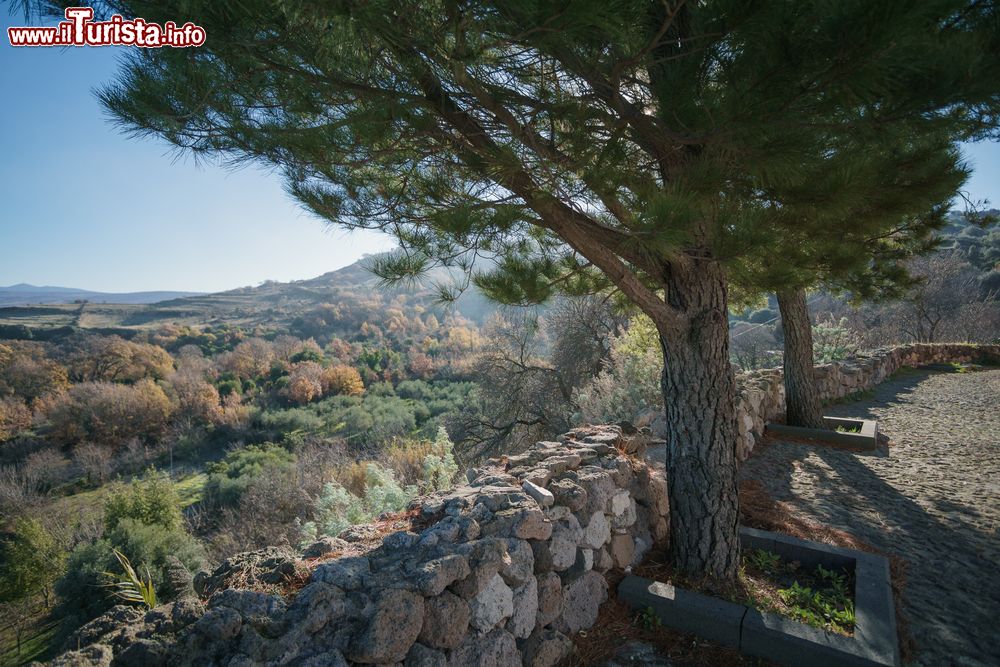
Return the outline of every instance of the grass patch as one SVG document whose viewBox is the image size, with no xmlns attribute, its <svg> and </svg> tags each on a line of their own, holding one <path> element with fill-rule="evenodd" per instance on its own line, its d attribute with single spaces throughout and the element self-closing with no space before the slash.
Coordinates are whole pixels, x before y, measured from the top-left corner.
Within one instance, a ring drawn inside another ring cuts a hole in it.
<svg viewBox="0 0 1000 667">
<path fill-rule="evenodd" d="M 203 497 L 205 483 L 208 475 L 203 472 L 199 472 L 180 478 L 174 482 L 174 487 L 180 499 L 182 510 L 201 501 Z"/>
<path fill-rule="evenodd" d="M 852 635 L 855 622 L 853 588 L 853 574 L 845 571 L 829 570 L 820 565 L 815 571 L 804 570 L 797 562 L 782 561 L 778 555 L 765 550 L 751 550 L 744 554 L 741 582 L 747 593 L 748 604 L 762 611 L 781 614 L 808 625 L 846 635 Z"/>
<path fill-rule="evenodd" d="M 0 633 L 0 664 L 15 666 L 26 665 L 36 661 L 46 661 L 54 657 L 62 637 L 61 629 L 64 619 L 54 619 L 49 610 L 42 610 L 35 616 L 30 628 L 22 635 L 21 650 L 18 654 L 15 634 L 11 628 L 4 628 Z"/>
</svg>

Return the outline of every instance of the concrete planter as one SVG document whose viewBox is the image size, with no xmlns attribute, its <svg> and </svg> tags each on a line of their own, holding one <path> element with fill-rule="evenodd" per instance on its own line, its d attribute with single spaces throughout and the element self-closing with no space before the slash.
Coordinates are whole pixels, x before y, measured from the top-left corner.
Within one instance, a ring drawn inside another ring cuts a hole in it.
<svg viewBox="0 0 1000 667">
<path fill-rule="evenodd" d="M 652 608 L 664 625 L 700 636 L 783 665 L 830 667 L 846 665 L 862 667 L 889 666 L 898 667 L 900 661 L 888 562 L 884 557 L 807 541 L 775 533 L 748 528 L 740 528 L 742 547 L 772 551 L 786 560 L 797 560 L 806 567 L 853 568 L 855 576 L 855 608 L 856 622 L 853 636 L 849 637 L 821 630 L 773 613 L 762 613 L 754 609 L 629 574 L 619 585 L 618 597 L 635 609 Z"/>
<path fill-rule="evenodd" d="M 867 451 L 873 451 L 877 448 L 878 440 L 878 426 L 876 421 L 872 420 L 850 419 L 831 417 L 823 417 L 830 429 L 816 429 L 773 423 L 768 423 L 765 432 L 779 437 L 783 436 L 798 439 L 811 441 L 839 448 Z M 838 426 L 845 430 L 837 431 Z"/>
</svg>

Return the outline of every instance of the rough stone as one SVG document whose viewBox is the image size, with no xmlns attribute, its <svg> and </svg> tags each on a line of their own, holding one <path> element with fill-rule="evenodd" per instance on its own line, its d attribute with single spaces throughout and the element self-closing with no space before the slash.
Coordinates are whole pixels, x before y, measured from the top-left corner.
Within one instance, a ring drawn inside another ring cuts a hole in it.
<svg viewBox="0 0 1000 667">
<path fill-rule="evenodd" d="M 550 543 L 547 541 L 530 540 L 528 542 L 531 547 L 534 559 L 534 566 L 533 570 L 536 575 L 552 572 L 552 557 L 550 547 Z"/>
<path fill-rule="evenodd" d="M 569 568 L 575 563 L 577 546 L 582 538 L 583 532 L 576 517 L 571 515 L 566 519 L 555 523 L 549 546 L 552 559 L 552 570 L 561 571 Z"/>
<path fill-rule="evenodd" d="M 631 565 L 635 551 L 635 544 L 631 535 L 625 534 L 616 534 L 611 537 L 610 553 L 615 567 L 624 568 Z"/>
<path fill-rule="evenodd" d="M 583 629 L 591 627 L 596 621 L 600 605 L 608 599 L 607 583 L 603 576 L 593 571 L 588 571 L 576 577 L 565 583 L 563 594 L 562 612 L 554 624 L 557 630 L 571 635 Z"/>
<path fill-rule="evenodd" d="M 424 601 L 419 595 L 407 591 L 390 589 L 382 593 L 375 604 L 374 614 L 362 631 L 355 636 L 346 655 L 352 662 L 382 664 L 402 661 L 405 657 L 420 633 L 423 623 Z"/>
<path fill-rule="evenodd" d="M 231 589 L 225 589 L 214 594 L 208 602 L 209 609 L 221 607 L 226 607 L 237 611 L 244 619 L 268 617 L 275 618 L 284 613 L 286 605 L 283 599 L 279 596 L 249 590 Z"/>
<path fill-rule="evenodd" d="M 469 603 L 471 613 L 470 624 L 477 629 L 483 632 L 488 632 L 503 620 L 510 617 L 513 613 L 513 591 L 497 573 L 487 584 Z"/>
<path fill-rule="evenodd" d="M 516 638 L 527 638 L 535 627 L 538 613 L 538 587 L 537 580 L 532 576 L 527 582 L 513 591 L 513 612 L 505 628 Z"/>
<path fill-rule="evenodd" d="M 562 612 L 563 589 L 561 579 L 557 574 L 550 572 L 537 578 L 538 604 L 537 625 L 544 627 L 554 622 Z"/>
<path fill-rule="evenodd" d="M 570 574 L 575 575 L 593 569 L 594 561 L 594 550 L 586 548 L 578 548 L 576 559 L 571 569 L 569 570 Z"/>
<path fill-rule="evenodd" d="M 285 619 L 287 623 L 300 625 L 308 633 L 316 633 L 332 621 L 336 621 L 344 617 L 347 613 L 346 597 L 343 590 L 327 583 L 315 581 L 307 585 L 299 591 L 288 610 Z"/>
<path fill-rule="evenodd" d="M 605 470 L 592 466 L 588 466 L 577 471 L 576 483 L 586 491 L 587 501 L 582 510 L 589 514 L 600 511 L 604 512 L 608 511 L 611 498 L 617 488 L 610 474 Z"/>
<path fill-rule="evenodd" d="M 289 550 L 276 547 L 268 547 L 264 549 L 237 554 L 227 559 L 211 573 L 200 572 L 193 578 L 193 587 L 200 596 L 209 597 L 216 591 L 229 587 L 234 581 L 245 587 L 263 587 L 267 585 L 281 584 L 296 574 L 296 557 Z"/>
<path fill-rule="evenodd" d="M 460 554 L 450 554 L 426 562 L 420 566 L 415 576 L 417 587 L 420 593 L 426 597 L 432 597 L 440 594 L 454 582 L 469 576 L 471 572 L 467 558 Z"/>
<path fill-rule="evenodd" d="M 461 645 L 452 652 L 449 661 L 449 667 L 521 667 L 522 662 L 514 636 L 502 629 L 496 629 L 482 637 L 471 635 L 467 636 Z"/>
<path fill-rule="evenodd" d="M 460 597 L 452 593 L 445 591 L 442 595 L 425 600 L 423 624 L 417 640 L 433 648 L 444 649 L 450 649 L 460 644 L 468 630 L 471 617 L 471 611 L 468 603 Z"/>
<path fill-rule="evenodd" d="M 583 531 L 583 535 L 579 545 L 589 549 L 598 549 L 607 543 L 611 536 L 611 526 L 604 512 L 595 512 L 590 517 Z"/>
<path fill-rule="evenodd" d="M 459 552 L 467 556 L 471 573 L 463 580 L 459 581 L 452 585 L 452 591 L 466 599 L 470 599 L 479 593 L 492 579 L 499 572 L 511 563 L 505 540 L 496 538 L 485 538 L 477 541 L 460 545 Z"/>
<path fill-rule="evenodd" d="M 218 607 L 209 611 L 198 620 L 192 627 L 192 631 L 201 636 L 212 641 L 222 641 L 231 639 L 239 634 L 243 624 L 243 620 L 239 612 L 228 607 Z"/>
<path fill-rule="evenodd" d="M 420 643 L 416 643 L 411 648 L 404 662 L 404 667 L 447 667 L 448 662 L 445 654 L 428 647 Z"/>
<path fill-rule="evenodd" d="M 350 547 L 350 543 L 335 537 L 328 536 L 320 539 L 314 542 L 304 549 L 302 555 L 306 558 L 318 558 L 333 553 L 340 552 Z"/>
<path fill-rule="evenodd" d="M 553 494 L 555 502 L 559 505 L 565 506 L 574 512 L 581 510 L 587 503 L 587 493 L 585 489 L 569 479 L 561 479 L 552 482 L 549 486 L 549 491 Z"/>
<path fill-rule="evenodd" d="M 100 644 L 94 644 L 78 650 L 66 652 L 56 658 L 49 663 L 53 667 L 109 667 L 114 657 L 112 647 Z"/>
<path fill-rule="evenodd" d="M 363 556 L 342 558 L 322 564 L 314 570 L 311 579 L 315 581 L 320 581 L 334 585 L 349 591 L 359 590 L 365 587 L 367 580 L 371 573 L 371 568 L 369 558 Z"/>
<path fill-rule="evenodd" d="M 595 551 L 594 556 L 593 569 L 599 572 L 603 573 L 609 570 L 614 566 L 614 562 L 607 547 L 603 547 Z"/>
<path fill-rule="evenodd" d="M 535 560 L 532 548 L 528 541 L 513 538 L 506 540 L 508 554 L 510 558 L 508 563 L 499 571 L 507 584 L 514 588 L 521 586 L 534 576 Z"/>
<path fill-rule="evenodd" d="M 553 494 L 543 487 L 526 479 L 522 484 L 522 489 L 537 502 L 539 506 L 543 508 L 552 506 L 555 501 Z"/>
<path fill-rule="evenodd" d="M 556 630 L 539 628 L 526 640 L 522 646 L 523 663 L 524 667 L 553 667 L 572 653 L 573 643 L 569 638 Z"/>
</svg>

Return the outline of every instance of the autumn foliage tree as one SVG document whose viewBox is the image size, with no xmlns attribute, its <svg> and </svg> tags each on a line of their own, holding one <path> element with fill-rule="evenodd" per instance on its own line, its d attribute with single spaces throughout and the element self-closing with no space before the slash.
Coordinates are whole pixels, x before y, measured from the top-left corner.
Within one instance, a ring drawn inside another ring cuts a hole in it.
<svg viewBox="0 0 1000 667">
<path fill-rule="evenodd" d="M 133 385 L 99 382 L 81 383 L 73 386 L 59 398 L 49 412 L 52 435 L 58 442 L 75 443 L 86 440 L 113 447 L 119 446 L 132 438 L 151 440 L 162 434 L 172 413 L 171 403 L 162 388 L 148 378 Z"/>
<path fill-rule="evenodd" d="M 365 390 L 364 384 L 358 371 L 353 367 L 343 364 L 336 364 L 323 369 L 320 376 L 322 390 L 325 395 L 338 395 L 355 396 L 363 394 Z"/>
<path fill-rule="evenodd" d="M 105 106 L 135 134 L 154 134 L 195 153 L 265 163 L 285 173 L 289 191 L 318 216 L 347 227 L 383 229 L 397 236 L 403 251 L 392 261 L 374 262 L 374 270 L 388 280 L 413 278 L 437 263 L 471 271 L 473 256 L 494 258 L 493 268 L 476 268 L 475 282 L 488 294 L 508 302 L 540 302 L 558 291 L 617 290 L 653 320 L 663 354 L 673 557 L 680 568 L 732 578 L 738 570 L 734 381 L 729 362 L 727 322 L 729 273 L 745 262 L 762 261 L 781 232 L 830 232 L 828 218 L 765 215 L 766 204 L 811 187 L 835 150 L 864 151 L 867 140 L 890 128 L 917 135 L 953 114 L 996 109 L 1000 78 L 1000 19 L 990 3 L 962 0 L 701 2 L 616 0 L 467 2 L 363 1 L 296 3 L 114 0 L 102 8 L 159 22 L 183 16 L 206 28 L 210 38 L 200 49 L 162 49 L 132 54 L 117 83 L 100 93 Z"/>
</svg>

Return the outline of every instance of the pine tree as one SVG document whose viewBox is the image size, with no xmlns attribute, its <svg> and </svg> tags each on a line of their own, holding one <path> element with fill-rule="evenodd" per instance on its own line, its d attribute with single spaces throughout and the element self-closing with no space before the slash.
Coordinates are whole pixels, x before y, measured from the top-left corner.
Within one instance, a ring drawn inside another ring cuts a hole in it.
<svg viewBox="0 0 1000 667">
<path fill-rule="evenodd" d="M 969 125 L 960 121 L 914 140 L 885 133 L 872 139 L 864 149 L 829 154 L 829 169 L 807 192 L 791 194 L 768 207 L 771 215 L 813 220 L 800 226 L 800 233 L 788 232 L 777 238 L 773 262 L 751 262 L 732 272 L 741 292 L 775 292 L 779 306 L 784 337 L 784 381 L 786 392 L 786 424 L 825 429 L 820 399 L 814 379 L 812 329 L 805 290 L 815 287 L 848 294 L 856 300 L 898 296 L 914 283 L 904 268 L 906 258 L 930 250 L 937 244 L 933 232 L 941 228 L 949 204 L 968 175 L 953 141 L 962 138 Z M 827 230 L 827 236 L 816 237 L 816 230 Z"/>
<path fill-rule="evenodd" d="M 312 212 L 336 225 L 386 230 L 399 238 L 401 253 L 372 267 L 386 279 L 414 278 L 436 264 L 470 270 L 478 287 L 507 302 L 541 302 L 557 291 L 617 290 L 653 320 L 663 349 L 673 555 L 679 568 L 732 579 L 738 568 L 734 385 L 727 347 L 727 274 L 746 257 L 760 257 L 789 226 L 806 238 L 830 236 L 829 221 L 780 221 L 763 213 L 762 198 L 783 201 L 788 193 L 804 191 L 823 173 L 829 151 L 864 143 L 889 127 L 916 135 L 952 118 L 996 107 L 1000 76 L 998 18 L 990 5 L 964 0 L 863 0 L 677 1 L 573 0 L 296 2 L 193 0 L 162 2 L 115 0 L 106 8 L 156 21 L 194 21 L 208 31 L 202 48 L 136 50 L 116 83 L 100 93 L 105 106 L 135 135 L 156 135 L 196 154 L 268 164 L 285 174 L 290 192 Z M 472 268 L 473 257 L 494 263 L 492 269 Z"/>
</svg>

